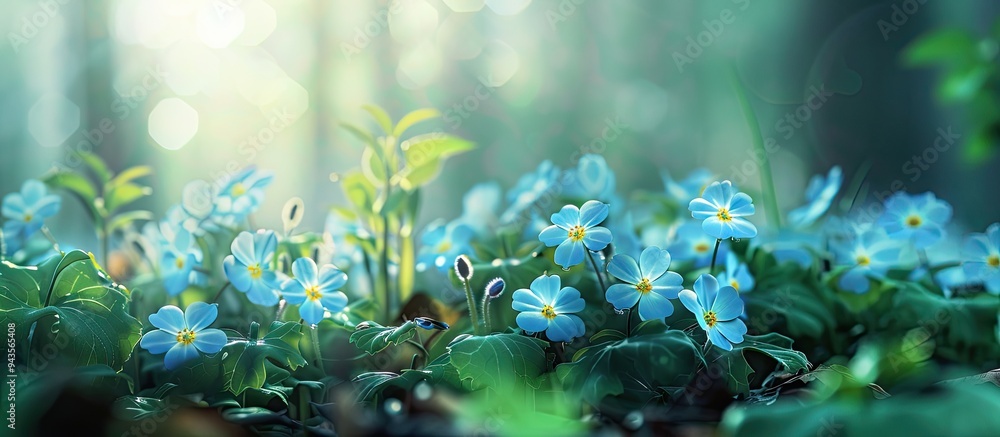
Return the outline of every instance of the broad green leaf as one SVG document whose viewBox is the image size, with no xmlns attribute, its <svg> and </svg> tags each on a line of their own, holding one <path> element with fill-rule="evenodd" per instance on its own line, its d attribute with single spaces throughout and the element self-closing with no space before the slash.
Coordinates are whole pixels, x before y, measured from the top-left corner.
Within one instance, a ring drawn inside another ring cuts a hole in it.
<svg viewBox="0 0 1000 437">
<path fill-rule="evenodd" d="M 475 146 L 473 142 L 454 136 L 437 132 L 416 136 L 400 144 L 403 151 L 406 166 L 412 168 L 418 168 L 466 151 L 472 150 Z"/>
<path fill-rule="evenodd" d="M 89 255 L 80 251 L 71 251 L 60 257 L 53 257 L 36 267 L 19 267 L 4 261 L 0 266 L 0 315 L 3 326 L 13 322 L 16 326 L 17 343 L 27 349 L 29 345 L 27 337 L 33 323 L 39 323 L 30 345 L 33 355 L 20 356 L 30 365 L 36 366 L 55 359 L 60 359 L 77 366 L 101 364 L 120 370 L 140 338 L 140 322 L 128 314 L 127 290 L 111 281 L 96 265 Z"/>
<path fill-rule="evenodd" d="M 105 196 L 105 207 L 109 214 L 111 214 L 121 207 L 148 195 L 152 194 L 152 188 L 128 182 L 117 185 L 110 186 Z"/>
<path fill-rule="evenodd" d="M 401 137 L 406 130 L 418 123 L 441 116 L 441 114 L 437 109 L 431 108 L 423 108 L 411 112 L 402 117 L 393 130 L 392 134 L 397 138 Z"/>
<path fill-rule="evenodd" d="M 405 190 L 414 190 L 428 183 L 436 178 L 444 165 L 440 158 L 436 158 L 425 162 L 422 166 L 412 167 L 407 166 L 393 177 L 393 183 L 397 184 Z"/>
<path fill-rule="evenodd" d="M 915 66 L 923 66 L 939 64 L 963 64 L 975 61 L 978 52 L 976 40 L 968 32 L 958 29 L 945 29 L 930 33 L 919 38 L 904 49 L 903 58 L 908 65 Z"/>
<path fill-rule="evenodd" d="M 60 170 L 56 170 L 43 176 L 42 181 L 49 187 L 55 189 L 64 189 L 79 197 L 85 205 L 92 208 L 94 201 L 98 194 L 96 189 L 89 179 L 78 173 L 72 171 Z"/>
<path fill-rule="evenodd" d="M 350 335 L 349 343 L 354 343 L 357 347 L 373 355 L 385 349 L 389 346 L 393 344 L 397 345 L 408 340 L 414 336 L 416 326 L 411 320 L 398 327 L 386 327 L 371 321 L 367 321 L 367 327 L 359 327 Z"/>
<path fill-rule="evenodd" d="M 268 379 L 267 365 L 271 363 L 287 369 L 294 370 L 299 367 L 308 364 L 299 351 L 299 342 L 302 336 L 300 329 L 300 324 L 292 322 L 273 322 L 269 331 L 261 340 L 237 341 L 226 345 L 222 352 L 228 356 L 223 360 L 225 388 L 233 394 L 238 395 L 248 388 L 260 389 Z"/>
<path fill-rule="evenodd" d="M 366 147 L 362 153 L 361 162 L 361 168 L 363 173 L 373 185 L 383 185 L 387 180 L 385 162 L 375 151 L 374 147 Z"/>
<path fill-rule="evenodd" d="M 137 210 L 133 211 L 129 211 L 118 214 L 111 219 L 108 223 L 109 232 L 113 233 L 119 230 L 123 230 L 129 226 L 133 222 L 141 220 L 146 220 L 150 221 L 155 219 L 155 218 L 152 212 L 144 210 Z"/>
<path fill-rule="evenodd" d="M 136 166 L 127 169 L 118 174 L 109 181 L 107 185 L 108 187 L 112 187 L 124 184 L 132 181 L 138 178 L 147 176 L 153 173 L 152 167 L 148 166 Z"/>
<path fill-rule="evenodd" d="M 373 206 L 377 196 L 377 192 L 375 187 L 361 172 L 355 171 L 345 174 L 341 181 L 342 188 L 346 196 L 352 203 L 356 207 L 358 212 L 364 215 L 370 215 L 373 210 Z"/>
<path fill-rule="evenodd" d="M 545 348 L 547 343 L 538 339 L 518 334 L 497 334 L 486 336 L 465 336 L 457 338 L 448 346 L 452 366 L 456 369 L 461 380 L 470 380 L 476 384 L 480 384 L 498 391 L 527 386 L 538 388 L 546 367 Z"/>
<path fill-rule="evenodd" d="M 383 108 L 375 105 L 364 105 L 362 108 L 368 112 L 372 116 L 387 135 L 391 134 L 393 131 L 393 123 L 391 118 Z"/>
<path fill-rule="evenodd" d="M 98 155 L 88 152 L 82 151 L 78 153 L 81 159 L 94 173 L 102 184 L 106 184 L 111 180 L 112 174 L 102 159 Z"/>
<path fill-rule="evenodd" d="M 777 363 L 779 370 L 785 373 L 794 373 L 800 370 L 808 370 L 811 366 L 804 353 L 791 349 L 793 340 L 776 333 L 769 333 L 761 336 L 746 335 L 742 343 L 734 344 L 732 350 L 723 352 L 720 361 L 713 361 L 711 365 L 720 362 L 726 366 L 727 384 L 732 392 L 745 395 L 750 392 L 749 377 L 755 372 L 748 362 L 745 351 L 756 351 L 774 359 Z"/>
<path fill-rule="evenodd" d="M 703 360 L 698 347 L 686 334 L 676 329 L 662 333 L 639 336 L 580 350 L 572 362 L 560 364 L 556 369 L 556 373 L 563 383 L 564 388 L 572 394 L 581 396 L 584 401 L 592 405 L 598 405 L 606 396 L 618 396 L 629 392 L 632 401 L 641 404 L 657 396 L 649 387 L 685 387 L 691 382 L 699 365 Z"/>
<path fill-rule="evenodd" d="M 431 378 L 431 372 L 426 370 L 410 370 L 408 369 L 399 374 L 392 372 L 368 372 L 360 374 L 352 380 L 357 391 L 357 401 L 360 403 L 374 400 L 376 396 L 380 395 L 382 391 L 390 387 L 397 387 L 407 390 L 411 390 L 418 382 Z"/>
</svg>

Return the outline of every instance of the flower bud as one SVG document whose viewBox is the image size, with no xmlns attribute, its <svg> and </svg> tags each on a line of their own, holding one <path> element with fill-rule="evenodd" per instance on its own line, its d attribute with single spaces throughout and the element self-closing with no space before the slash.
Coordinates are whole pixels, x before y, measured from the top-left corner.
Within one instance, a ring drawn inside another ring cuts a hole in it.
<svg viewBox="0 0 1000 437">
<path fill-rule="evenodd" d="M 502 295 L 505 288 L 505 282 L 502 278 L 498 277 L 492 280 L 486 285 L 485 290 L 486 295 L 491 299 L 494 299 Z"/>
<path fill-rule="evenodd" d="M 447 330 L 450 326 L 446 323 L 435 320 L 430 318 L 424 317 L 417 317 L 413 319 L 413 320 L 416 325 L 421 328 L 427 330 Z"/>
<path fill-rule="evenodd" d="M 458 256 L 455 260 L 454 266 L 456 274 L 462 282 L 466 282 L 473 277 L 473 268 L 471 263 L 468 257 L 464 254 Z"/>
</svg>

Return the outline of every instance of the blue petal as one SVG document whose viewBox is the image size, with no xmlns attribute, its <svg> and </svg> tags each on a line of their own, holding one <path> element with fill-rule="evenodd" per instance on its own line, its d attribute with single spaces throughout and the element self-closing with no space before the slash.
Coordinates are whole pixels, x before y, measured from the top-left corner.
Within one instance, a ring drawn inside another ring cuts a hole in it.
<svg viewBox="0 0 1000 437">
<path fill-rule="evenodd" d="M 550 218 L 553 224 L 567 230 L 573 227 L 580 225 L 581 219 L 581 211 L 575 205 L 565 205 L 559 212 L 551 215 Z"/>
<path fill-rule="evenodd" d="M 512 296 L 512 308 L 516 311 L 523 311 L 540 312 L 546 303 L 533 291 L 528 289 L 519 289 L 514 292 Z"/>
<path fill-rule="evenodd" d="M 733 287 L 727 285 L 719 288 L 718 296 L 711 308 L 716 314 L 720 321 L 731 320 L 739 317 L 743 312 L 743 302 Z"/>
<path fill-rule="evenodd" d="M 42 198 L 34 207 L 36 216 L 42 219 L 51 217 L 57 214 L 61 205 L 61 198 L 54 195 L 49 195 Z"/>
<path fill-rule="evenodd" d="M 279 295 L 263 276 L 261 279 L 253 281 L 250 288 L 246 293 L 249 300 L 255 304 L 265 306 L 272 306 L 278 303 L 279 299 Z"/>
<path fill-rule="evenodd" d="M 639 300 L 638 310 L 640 317 L 643 321 L 647 320 L 660 319 L 670 316 L 674 311 L 673 305 L 669 300 L 658 294 L 654 293 L 648 293 Z"/>
<path fill-rule="evenodd" d="M 639 300 L 640 294 L 633 285 L 623 284 L 614 284 L 607 289 L 606 296 L 606 300 L 610 303 L 617 309 L 628 309 L 633 307 Z"/>
<path fill-rule="evenodd" d="M 743 321 L 737 318 L 733 320 L 723 321 L 718 322 L 715 326 L 716 330 L 724 336 L 730 343 L 737 344 L 743 342 L 744 336 L 747 332 L 747 328 Z"/>
<path fill-rule="evenodd" d="M 581 311 L 585 308 L 586 303 L 581 297 L 581 293 L 576 289 L 572 287 L 563 287 L 558 292 L 552 305 L 555 311 L 560 314 L 571 313 L 575 313 Z"/>
<path fill-rule="evenodd" d="M 658 247 L 654 246 L 650 246 L 643 251 L 640 256 L 639 264 L 642 275 L 652 281 L 657 279 L 667 271 L 671 262 L 671 258 L 669 252 Z"/>
<path fill-rule="evenodd" d="M 164 365 L 167 370 L 171 370 L 177 367 L 187 361 L 197 358 L 199 355 L 198 351 L 194 345 L 177 342 L 171 349 L 169 349 L 164 358 Z"/>
<path fill-rule="evenodd" d="M 186 328 L 184 314 L 180 308 L 172 305 L 168 305 L 163 307 L 155 313 L 149 316 L 149 320 L 152 325 L 174 335 Z"/>
<path fill-rule="evenodd" d="M 735 217 L 752 215 L 756 212 L 750 196 L 744 193 L 737 193 L 733 198 L 729 206 L 729 211 L 730 215 Z"/>
<path fill-rule="evenodd" d="M 343 292 L 337 291 L 332 292 L 326 292 L 321 299 L 321 303 L 324 308 L 332 313 L 339 313 L 346 307 L 348 300 L 347 296 Z"/>
<path fill-rule="evenodd" d="M 603 203 L 595 200 L 590 200 L 583 205 L 580 210 L 580 223 L 582 227 L 589 228 L 598 225 L 607 218 L 609 211 L 609 205 Z"/>
<path fill-rule="evenodd" d="M 703 330 L 707 330 L 707 326 L 703 316 L 704 312 L 703 307 L 699 301 L 696 293 L 691 290 L 682 290 L 679 294 L 679 299 L 684 306 L 693 314 L 699 325 Z"/>
<path fill-rule="evenodd" d="M 554 255 L 554 262 L 564 268 L 568 268 L 581 263 L 584 259 L 584 244 L 580 241 L 572 241 L 571 239 L 567 239 L 556 248 Z"/>
<path fill-rule="evenodd" d="M 549 325 L 548 319 L 538 311 L 528 311 L 519 313 L 516 317 L 516 324 L 522 329 L 529 332 L 540 332 L 545 330 Z"/>
<path fill-rule="evenodd" d="M 254 247 L 256 260 L 262 264 L 269 264 L 277 246 L 277 241 L 276 234 L 272 231 L 262 230 L 258 230 L 254 237 Z"/>
<path fill-rule="evenodd" d="M 718 329 L 718 325 L 715 326 L 707 331 L 708 337 L 712 344 L 717 346 L 724 350 L 728 351 L 732 350 L 732 345 Z"/>
<path fill-rule="evenodd" d="M 664 297 L 670 299 L 676 298 L 683 287 L 683 277 L 677 273 L 673 272 L 668 272 L 652 282 L 653 287 L 652 292 L 659 294 Z"/>
<path fill-rule="evenodd" d="M 318 324 L 324 318 L 324 310 L 319 301 L 310 299 L 304 302 L 299 308 L 299 313 L 303 320 L 312 325 Z"/>
<path fill-rule="evenodd" d="M 710 236 L 717 239 L 726 239 L 732 237 L 732 231 L 727 222 L 722 222 L 717 216 L 712 216 L 705 219 L 702 224 L 703 231 Z"/>
<path fill-rule="evenodd" d="M 538 237 L 538 239 L 548 247 L 556 246 L 568 239 L 568 231 L 556 225 L 551 225 L 542 230 Z"/>
<path fill-rule="evenodd" d="M 233 287 L 242 292 L 247 292 L 251 287 L 253 283 L 253 280 L 247 268 L 248 266 L 238 262 L 233 255 L 229 255 L 224 260 L 224 269 L 227 279 L 232 283 Z"/>
<path fill-rule="evenodd" d="M 633 258 L 627 255 L 614 255 L 610 261 L 607 267 L 608 272 L 618 279 L 631 284 L 636 284 L 642 280 L 641 273 L 639 266 Z"/>
<path fill-rule="evenodd" d="M 256 264 L 261 261 L 254 257 L 254 236 L 248 232 L 244 231 L 237 235 L 231 244 L 231 251 L 233 255 L 240 263 L 246 266 Z"/>
<path fill-rule="evenodd" d="M 570 316 L 561 314 L 548 321 L 548 327 L 546 331 L 546 335 L 551 341 L 558 342 L 570 342 L 579 332 L 577 324 Z"/>
<path fill-rule="evenodd" d="M 218 329 L 210 328 L 196 333 L 196 336 L 193 345 L 200 351 L 207 354 L 213 354 L 218 352 L 224 347 L 228 340 L 224 332 Z"/>
<path fill-rule="evenodd" d="M 611 232 L 607 229 L 603 227 L 593 227 L 586 230 L 583 240 L 587 248 L 593 251 L 599 251 L 604 249 L 613 239 Z"/>
<path fill-rule="evenodd" d="M 303 257 L 295 260 L 292 265 L 292 272 L 295 278 L 305 286 L 318 285 L 317 270 L 317 265 L 311 258 Z"/>
<path fill-rule="evenodd" d="M 706 219 L 717 215 L 719 211 L 719 206 L 703 198 L 696 198 L 689 202 L 688 208 L 691 213 L 693 218 L 700 220 Z"/>
<path fill-rule="evenodd" d="M 735 238 L 751 238 L 756 237 L 758 232 L 756 228 L 752 223 L 745 219 L 737 217 L 735 217 L 729 222 L 731 231 L 730 237 Z"/>
<path fill-rule="evenodd" d="M 348 277 L 344 272 L 331 265 L 327 264 L 320 269 L 319 276 L 319 287 L 323 292 L 327 292 L 340 289 L 346 284 Z"/>
<path fill-rule="evenodd" d="M 697 293 L 699 300 L 699 302 L 705 309 L 712 309 L 719 290 L 719 285 L 717 279 L 713 276 L 709 274 L 702 274 L 695 280 L 694 289 Z"/>
<path fill-rule="evenodd" d="M 188 328 L 193 331 L 199 331 L 205 328 L 215 321 L 218 315 L 218 311 L 217 304 L 208 304 L 204 302 L 194 302 L 187 307 L 185 319 L 187 323 Z"/>
<path fill-rule="evenodd" d="M 281 293 L 288 304 L 300 304 L 306 299 L 305 289 L 299 281 L 295 280 L 288 280 L 281 287 L 282 291 Z"/>
<path fill-rule="evenodd" d="M 839 286 L 843 289 L 860 294 L 867 292 L 870 287 L 870 281 L 864 273 L 864 272 L 859 269 L 851 269 L 843 274 L 838 282 Z"/>
<path fill-rule="evenodd" d="M 174 334 L 158 329 L 149 332 L 142 336 L 140 342 L 140 346 L 153 354 L 160 354 L 166 352 L 177 343 L 177 334 Z"/>
</svg>

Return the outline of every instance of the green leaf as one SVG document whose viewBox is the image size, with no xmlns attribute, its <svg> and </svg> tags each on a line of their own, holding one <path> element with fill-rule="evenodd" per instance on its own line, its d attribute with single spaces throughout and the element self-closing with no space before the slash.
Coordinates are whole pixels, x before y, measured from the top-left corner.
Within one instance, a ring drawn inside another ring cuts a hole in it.
<svg viewBox="0 0 1000 437">
<path fill-rule="evenodd" d="M 340 125 L 343 128 L 370 147 L 377 148 L 378 145 L 374 137 L 367 131 L 359 127 L 349 123 L 342 122 Z"/>
<path fill-rule="evenodd" d="M 407 166 L 414 168 L 420 167 L 438 160 L 471 150 L 475 147 L 474 143 L 458 137 L 437 132 L 413 137 L 401 144 Z"/>
<path fill-rule="evenodd" d="M 181 405 L 162 399 L 146 397 L 125 396 L 116 399 L 112 405 L 112 411 L 117 418 L 127 421 L 137 421 L 149 417 L 157 416 L 164 417 L 171 412 L 181 407 Z M 178 400 L 183 398 L 175 398 Z"/>
<path fill-rule="evenodd" d="M 136 166 L 127 169 L 115 176 L 112 180 L 108 182 L 107 186 L 112 187 L 124 184 L 132 181 L 138 178 L 150 175 L 153 171 L 152 167 L 148 166 Z"/>
<path fill-rule="evenodd" d="M 62 359 L 75 366 L 102 364 L 120 371 L 140 337 L 140 322 L 127 313 L 128 299 L 125 289 L 111 281 L 96 265 L 87 253 L 72 250 L 61 257 L 53 257 L 36 267 L 19 267 L 4 261 L 0 266 L 0 319 L 3 325 L 13 323 L 17 326 L 16 343 L 27 348 L 30 326 L 38 322 L 30 347 L 35 356 L 21 355 L 22 359 L 29 361 L 40 356 L 38 351 L 46 350 L 45 360 Z"/>
<path fill-rule="evenodd" d="M 745 335 L 743 343 L 733 344 L 733 350 L 722 353 L 722 358 L 726 364 L 728 378 L 727 384 L 732 392 L 745 395 L 750 393 L 749 378 L 754 372 L 747 360 L 746 351 L 753 351 L 761 353 L 775 360 L 780 370 L 786 373 L 794 373 L 800 370 L 809 370 L 811 365 L 804 353 L 791 349 L 793 340 L 776 333 L 769 333 L 761 336 Z"/>
<path fill-rule="evenodd" d="M 152 188 L 129 182 L 110 187 L 106 193 L 105 200 L 105 207 L 109 214 L 111 214 L 121 207 L 148 195 L 152 194 Z"/>
<path fill-rule="evenodd" d="M 411 390 L 417 383 L 426 379 L 430 378 L 432 372 L 424 370 L 410 370 L 408 369 L 399 374 L 392 372 L 368 372 L 360 374 L 352 380 L 357 391 L 357 401 L 360 403 L 374 400 L 384 390 L 391 387 L 397 387 L 407 390 Z"/>
<path fill-rule="evenodd" d="M 592 405 L 597 405 L 607 396 L 618 396 L 629 392 L 634 401 L 641 404 L 657 396 L 649 387 L 685 387 L 690 383 L 699 364 L 704 362 L 698 347 L 684 332 L 673 330 L 662 333 L 638 336 L 580 350 L 572 362 L 560 364 L 556 369 L 556 373 L 563 383 L 565 389 Z"/>
<path fill-rule="evenodd" d="M 416 326 L 411 320 L 398 327 L 386 327 L 368 320 L 366 328 L 360 328 L 361 324 L 351 335 L 349 339 L 349 343 L 354 343 L 357 347 L 373 355 L 385 349 L 393 344 L 397 345 L 413 337 Z"/>
<path fill-rule="evenodd" d="M 922 36 L 905 48 L 903 54 L 904 61 L 910 66 L 925 66 L 939 64 L 962 64 L 972 62 L 977 58 L 977 43 L 973 36 L 963 30 L 955 29 L 944 29 Z"/>
<path fill-rule="evenodd" d="M 141 220 L 154 220 L 154 216 L 152 212 L 144 210 L 136 210 L 122 213 L 117 215 L 110 220 L 108 226 L 109 232 L 113 233 L 119 230 L 124 230 L 133 222 Z"/>
<path fill-rule="evenodd" d="M 368 216 L 372 213 L 374 204 L 377 196 L 377 191 L 374 185 L 360 172 L 355 171 L 346 174 L 341 181 L 342 188 L 347 198 L 352 202 L 359 213 Z"/>
<path fill-rule="evenodd" d="M 370 147 L 366 147 L 362 153 L 361 162 L 361 166 L 362 172 L 372 184 L 383 184 L 387 181 L 386 168 L 383 159 L 376 153 L 374 148 Z"/>
<path fill-rule="evenodd" d="M 292 370 L 308 364 L 299 351 L 299 345 L 302 335 L 299 329 L 301 325 L 294 322 L 275 322 L 271 324 L 270 331 L 261 339 L 257 341 L 237 341 L 226 345 L 222 352 L 227 355 L 223 360 L 225 388 L 236 396 L 248 388 L 261 389 L 268 380 L 268 365 L 276 365 L 282 368 Z"/>
<path fill-rule="evenodd" d="M 102 159 L 98 155 L 88 152 L 80 151 L 82 152 L 78 152 L 81 159 L 93 172 L 98 178 L 101 183 L 104 184 L 108 183 L 111 179 L 112 174 Z"/>
<path fill-rule="evenodd" d="M 398 138 L 401 137 L 404 132 L 415 124 L 431 119 L 436 118 L 441 116 L 441 114 L 437 109 L 431 108 L 423 108 L 411 112 L 402 117 L 393 130 L 392 135 Z"/>
<path fill-rule="evenodd" d="M 393 123 L 391 118 L 383 108 L 375 105 L 365 105 L 361 107 L 368 112 L 372 116 L 387 135 L 391 134 L 393 131 Z"/>
<path fill-rule="evenodd" d="M 461 380 L 470 380 L 475 383 L 484 385 L 498 391 L 527 386 L 538 388 L 546 366 L 546 359 L 544 349 L 548 343 L 538 339 L 517 334 L 498 334 L 487 336 L 459 336 L 448 347 L 451 363 L 457 371 Z"/>
<path fill-rule="evenodd" d="M 397 184 L 405 190 L 415 190 L 435 179 L 441 171 L 443 164 L 440 159 L 434 159 L 418 167 L 406 167 L 393 177 L 393 183 Z"/>
<path fill-rule="evenodd" d="M 82 175 L 73 171 L 61 170 L 56 170 L 42 177 L 42 181 L 49 187 L 55 189 L 65 189 L 78 197 L 87 207 L 92 208 L 97 195 L 97 191 L 92 182 Z"/>
</svg>

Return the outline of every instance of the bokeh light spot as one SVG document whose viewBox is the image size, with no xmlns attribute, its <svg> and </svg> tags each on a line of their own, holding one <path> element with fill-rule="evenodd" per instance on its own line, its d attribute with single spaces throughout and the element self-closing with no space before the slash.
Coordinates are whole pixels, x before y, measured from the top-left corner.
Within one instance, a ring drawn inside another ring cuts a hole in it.
<svg viewBox="0 0 1000 437">
<path fill-rule="evenodd" d="M 187 144 L 197 132 L 199 124 L 199 116 L 196 110 L 179 98 L 168 98 L 159 102 L 149 115 L 148 131 L 151 137 L 160 145 L 169 150 L 177 150 Z"/>
</svg>

